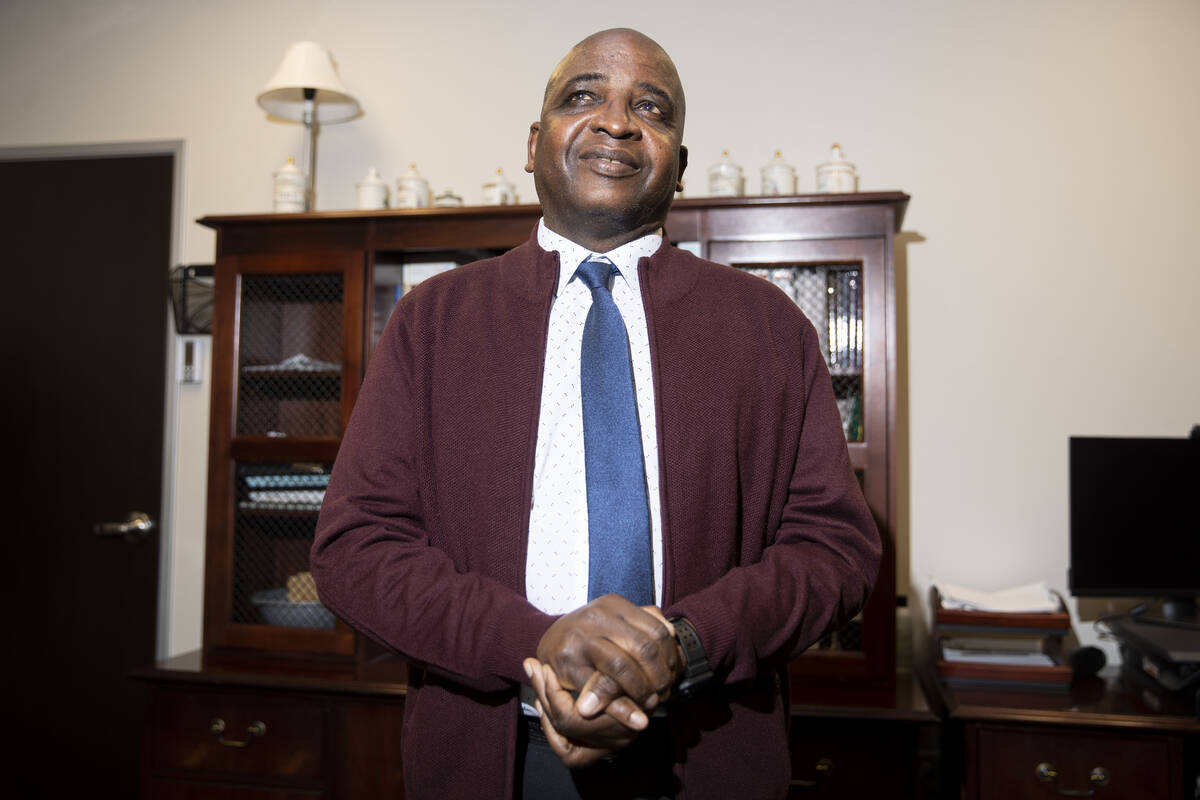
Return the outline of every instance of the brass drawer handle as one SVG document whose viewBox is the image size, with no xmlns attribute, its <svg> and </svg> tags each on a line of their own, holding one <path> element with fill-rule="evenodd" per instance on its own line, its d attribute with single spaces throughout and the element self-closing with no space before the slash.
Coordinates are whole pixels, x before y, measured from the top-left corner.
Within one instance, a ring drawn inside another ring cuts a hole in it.
<svg viewBox="0 0 1200 800">
<path fill-rule="evenodd" d="M 1093 788 L 1086 790 L 1079 790 L 1056 788 L 1058 795 L 1066 797 L 1090 797 L 1095 796 L 1097 789 L 1104 787 L 1110 782 L 1110 775 L 1107 769 L 1102 766 L 1097 766 L 1092 769 L 1089 775 L 1089 781 Z M 1046 783 L 1055 782 L 1059 776 L 1057 769 L 1050 762 L 1040 762 L 1035 768 L 1035 776 L 1039 782 Z"/>
<path fill-rule="evenodd" d="M 805 788 L 813 788 L 818 787 L 826 776 L 833 771 L 834 765 L 833 761 L 828 758 L 820 758 L 816 763 L 814 767 L 816 778 L 810 780 L 800 779 L 794 779 L 790 782 L 792 787 Z"/>
<path fill-rule="evenodd" d="M 225 747 L 242 748 L 247 747 L 253 739 L 265 736 L 266 730 L 266 724 L 260 721 L 256 721 L 246 728 L 247 740 L 236 740 L 226 739 L 223 734 L 226 728 L 226 724 L 223 719 L 217 718 L 210 723 L 210 732 L 216 736 L 219 743 Z"/>
</svg>

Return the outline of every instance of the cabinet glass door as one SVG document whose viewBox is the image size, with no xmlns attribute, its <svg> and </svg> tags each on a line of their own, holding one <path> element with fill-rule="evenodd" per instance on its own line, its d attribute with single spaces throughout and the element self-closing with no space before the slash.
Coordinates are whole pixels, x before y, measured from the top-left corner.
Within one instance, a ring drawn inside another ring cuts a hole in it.
<svg viewBox="0 0 1200 800">
<path fill-rule="evenodd" d="M 821 350 L 830 372 L 844 431 L 849 442 L 863 441 L 863 400 L 864 332 L 862 278 L 861 270 L 852 265 L 797 265 L 741 266 L 744 270 L 770 281 L 784 291 L 799 307 L 816 328 Z"/>
</svg>

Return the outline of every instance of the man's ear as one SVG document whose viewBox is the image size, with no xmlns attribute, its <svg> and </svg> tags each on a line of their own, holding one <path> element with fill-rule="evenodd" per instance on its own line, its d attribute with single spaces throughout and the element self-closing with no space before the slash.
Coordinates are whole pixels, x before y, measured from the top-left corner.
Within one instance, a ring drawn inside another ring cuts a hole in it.
<svg viewBox="0 0 1200 800">
<path fill-rule="evenodd" d="M 527 173 L 534 173 L 534 164 L 538 134 L 540 130 L 540 122 L 536 121 L 530 124 L 530 131 L 527 144 L 527 161 L 524 168 Z"/>
<path fill-rule="evenodd" d="M 688 162 L 688 151 L 686 146 L 681 145 L 679 151 L 679 167 L 677 181 L 676 192 L 683 192 L 683 185 L 682 178 Z"/>
</svg>

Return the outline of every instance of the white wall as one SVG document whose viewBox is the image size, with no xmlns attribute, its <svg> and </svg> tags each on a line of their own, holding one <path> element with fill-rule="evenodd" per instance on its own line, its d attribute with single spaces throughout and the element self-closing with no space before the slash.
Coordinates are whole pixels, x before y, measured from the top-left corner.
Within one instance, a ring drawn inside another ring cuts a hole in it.
<svg viewBox="0 0 1200 800">
<path fill-rule="evenodd" d="M 630 24 L 657 38 L 675 58 L 688 93 L 689 196 L 704 193 L 704 170 L 727 147 L 757 188 L 757 169 L 777 147 L 801 169 L 801 191 L 814 189 L 813 168 L 836 140 L 859 166 L 863 190 L 900 189 L 911 193 L 900 281 L 905 304 L 907 465 L 900 584 L 919 598 L 930 576 L 989 589 L 1040 579 L 1064 590 L 1067 560 L 1066 441 L 1069 434 L 1183 434 L 1200 419 L 1200 313 L 1200 256 L 1191 240 L 1200 211 L 1200 46 L 1200 4 L 1192 0 L 1012 0 L 1006 3 L 889 0 L 653 3 L 612 0 L 599 15 L 593 6 L 531 2 L 325 0 L 177 2 L 138 0 L 9 0 L 0 6 L 0 147 L 184 139 L 183 217 L 270 210 L 272 171 L 303 145 L 300 126 L 270 122 L 253 101 L 291 41 L 314 38 L 333 49 L 344 80 L 364 105 L 361 119 L 323 129 L 319 149 L 318 208 L 351 207 L 355 182 L 374 164 L 390 182 L 413 160 L 434 185 L 478 202 L 481 183 L 500 166 L 529 200 L 533 184 L 522 171 L 527 125 L 535 118 L 546 73 L 571 44 L 599 27 Z M 173 506 L 169 653 L 200 646 L 207 387 L 178 389 Z M 211 262 L 215 240 L 207 228 L 184 224 L 176 261 Z M 104 198 L 104 186 L 71 186 L 63 196 L 80 214 Z"/>
</svg>

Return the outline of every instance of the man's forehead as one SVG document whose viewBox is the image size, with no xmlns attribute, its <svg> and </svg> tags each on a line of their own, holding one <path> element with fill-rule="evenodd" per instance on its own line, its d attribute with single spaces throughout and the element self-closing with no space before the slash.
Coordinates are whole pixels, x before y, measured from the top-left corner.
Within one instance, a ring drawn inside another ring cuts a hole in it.
<svg viewBox="0 0 1200 800">
<path fill-rule="evenodd" d="M 578 44 L 561 60 L 552 73 L 547 88 L 580 79 L 604 81 L 615 71 L 631 68 L 636 72 L 635 80 L 658 86 L 661 90 L 674 94 L 681 90 L 674 64 L 664 50 L 652 40 L 637 32 L 624 30 L 602 32 L 589 37 Z"/>
</svg>

